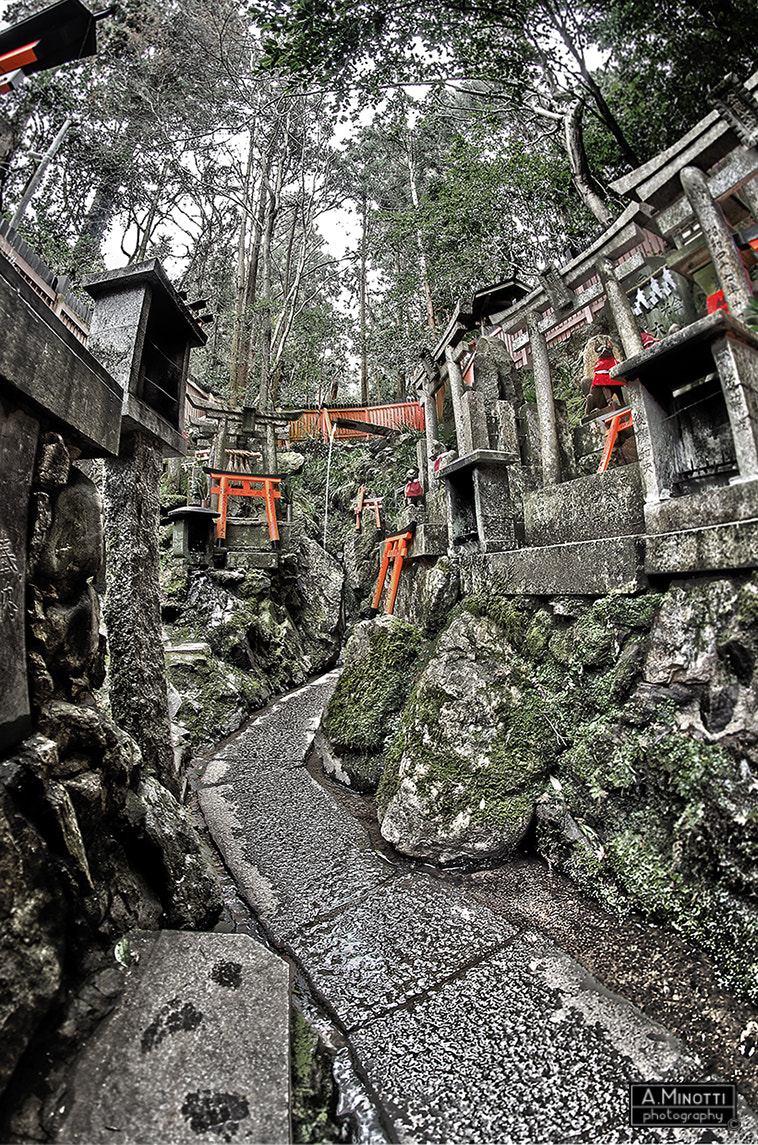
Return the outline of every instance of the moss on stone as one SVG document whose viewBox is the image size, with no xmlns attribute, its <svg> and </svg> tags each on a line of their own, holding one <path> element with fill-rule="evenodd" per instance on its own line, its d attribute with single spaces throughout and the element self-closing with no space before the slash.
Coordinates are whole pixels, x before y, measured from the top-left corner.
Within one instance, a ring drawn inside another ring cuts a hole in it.
<svg viewBox="0 0 758 1145">
<path fill-rule="evenodd" d="M 415 788 L 444 828 L 466 817 L 472 825 L 511 830 L 529 818 L 536 799 L 542 789 L 550 750 L 550 741 L 540 703 L 530 696 L 522 700 L 509 694 L 496 707 L 496 729 L 486 755 L 475 764 L 460 754 L 446 732 L 446 721 L 441 718 L 443 708 L 452 698 L 435 684 L 416 691 L 404 714 L 403 723 L 386 756 L 386 765 L 377 794 L 377 804 L 381 818 L 401 785 L 400 765 L 404 756 L 413 760 Z"/>
<path fill-rule="evenodd" d="M 546 857 L 608 908 L 624 913 L 638 912 L 678 931 L 715 957 L 732 985 L 758 1002 L 758 794 L 754 779 L 758 755 L 750 725 L 715 742 L 691 720 L 702 684 L 674 676 L 676 687 L 658 683 L 637 688 L 648 654 L 658 640 L 655 672 L 668 654 L 677 664 L 678 646 L 667 647 L 679 619 L 687 625 L 687 655 L 696 654 L 713 676 L 711 689 L 721 689 L 723 673 L 731 673 L 731 687 L 751 688 L 749 656 L 755 652 L 754 624 L 758 618 L 758 574 L 749 578 L 710 578 L 635 597 L 610 596 L 555 615 L 533 600 L 518 600 L 501 593 L 471 597 L 462 604 L 463 614 L 492 620 L 507 637 L 483 668 L 484 687 L 493 698 L 489 740 L 480 718 L 462 710 L 451 723 L 449 707 L 457 698 L 446 693 L 444 674 L 424 677 L 407 702 L 399 730 L 385 753 L 386 765 L 376 797 L 381 817 L 403 788 L 401 766 L 411 785 L 409 799 L 422 798 L 441 824 L 507 824 L 538 800 L 537 846 Z M 736 674 L 724 649 L 726 640 L 748 648 Z M 482 743 L 482 766 L 459 749 L 464 741 Z M 544 791 L 548 773 L 556 780 L 555 809 Z M 750 711 L 751 694 L 743 691 L 740 710 Z M 468 656 L 471 633 L 458 633 Z M 655 625 L 663 607 L 665 624 Z"/>
<path fill-rule="evenodd" d="M 182 600 L 186 597 L 189 580 L 189 573 L 183 562 L 171 556 L 166 556 L 161 560 L 160 575 L 160 588 L 165 596 L 177 600 Z"/>
<path fill-rule="evenodd" d="M 291 1054 L 291 1095 L 292 1139 L 295 1145 L 304 1145 L 308 1143 L 340 1141 L 343 1136 L 332 1118 L 338 1101 L 332 1071 L 332 1056 L 324 1046 L 317 1033 L 305 1019 L 297 1008 L 293 1006 L 291 1012 L 290 1032 Z"/>
<path fill-rule="evenodd" d="M 327 707 L 323 727 L 336 750 L 348 749 L 362 754 L 380 752 L 387 738 L 389 717 L 403 708 L 414 682 L 426 644 L 418 629 L 396 618 L 391 624 L 379 627 L 371 634 L 367 654 L 345 668 Z"/>
<path fill-rule="evenodd" d="M 464 609 L 472 615 L 478 617 L 485 617 L 495 622 L 505 633 L 509 641 L 517 648 L 521 648 L 528 632 L 535 607 L 534 598 L 523 596 L 504 596 L 496 594 L 479 593 L 468 597 L 464 602 Z"/>
<path fill-rule="evenodd" d="M 217 742 L 237 729 L 247 716 L 264 705 L 271 693 L 271 688 L 265 679 L 211 657 L 207 662 L 186 663 L 176 662 L 167 666 L 167 677 L 184 698 L 177 719 L 189 732 L 191 742 L 194 746 Z"/>
<path fill-rule="evenodd" d="M 625 629 L 641 631 L 649 631 L 659 611 L 664 598 L 660 593 L 647 593 L 636 597 L 617 595 L 613 595 L 600 599 L 593 604 L 591 614 L 596 622 L 604 623 L 616 629 Z"/>
<path fill-rule="evenodd" d="M 555 626 L 552 615 L 543 608 L 533 616 L 525 637 L 522 648 L 524 655 L 534 661 L 541 661 L 547 653 L 551 635 Z"/>
</svg>

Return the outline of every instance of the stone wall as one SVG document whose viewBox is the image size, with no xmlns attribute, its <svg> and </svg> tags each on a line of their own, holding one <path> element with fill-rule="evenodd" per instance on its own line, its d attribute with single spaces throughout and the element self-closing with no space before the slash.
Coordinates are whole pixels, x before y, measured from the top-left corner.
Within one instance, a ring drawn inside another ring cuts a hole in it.
<svg viewBox="0 0 758 1145">
<path fill-rule="evenodd" d="M 220 908 L 219 891 L 185 812 L 168 791 L 146 772 L 138 745 L 97 706 L 96 695 L 105 673 L 106 643 L 100 629 L 100 603 L 93 583 L 103 560 L 102 506 L 96 487 L 76 464 L 78 449 L 42 424 L 30 492 L 29 539 L 26 555 L 26 639 L 31 716 L 28 736 L 8 749 L 0 767 L 0 917 L 3 921 L 0 936 L 0 1090 L 5 1089 L 36 1035 L 59 1025 L 81 982 L 97 968 L 99 953 L 111 948 L 130 928 L 204 928 L 213 924 Z M 81 1031 L 76 1022 L 65 1027 L 72 1049 Z M 21 505 L 27 490 L 17 489 Z"/>
</svg>

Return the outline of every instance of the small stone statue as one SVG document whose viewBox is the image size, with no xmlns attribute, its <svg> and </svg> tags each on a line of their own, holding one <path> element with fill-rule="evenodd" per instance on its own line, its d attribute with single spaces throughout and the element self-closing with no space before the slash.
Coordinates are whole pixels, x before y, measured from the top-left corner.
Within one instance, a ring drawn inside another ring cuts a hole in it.
<svg viewBox="0 0 758 1145">
<path fill-rule="evenodd" d="M 608 409 L 620 408 L 623 402 L 623 383 L 615 383 L 609 378 L 610 370 L 623 360 L 623 353 L 608 335 L 596 335 L 589 339 L 584 349 L 584 376 L 582 380 L 582 390 L 586 395 L 585 416 Z"/>
</svg>

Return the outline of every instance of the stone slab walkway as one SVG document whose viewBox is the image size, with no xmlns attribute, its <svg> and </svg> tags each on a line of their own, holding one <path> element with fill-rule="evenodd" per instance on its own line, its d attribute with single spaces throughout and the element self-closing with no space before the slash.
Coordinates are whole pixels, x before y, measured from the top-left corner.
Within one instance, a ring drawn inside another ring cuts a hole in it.
<svg viewBox="0 0 758 1145">
<path fill-rule="evenodd" d="M 275 946 L 295 960 L 322 1006 L 345 1036 L 357 1072 L 373 1096 L 388 1140 L 409 1143 L 512 1143 L 587 1141 L 758 1141 L 758 1120 L 743 1106 L 741 1129 L 702 1137 L 702 1130 L 633 1131 L 627 1127 L 628 1082 L 709 1080 L 700 1062 L 674 1037 L 621 998 L 615 997 L 559 948 L 534 930 L 516 928 L 465 890 L 418 870 L 398 868 L 373 849 L 365 829 L 305 770 L 304 759 L 338 675 L 336 671 L 277 702 L 217 753 L 200 783 L 200 801 L 208 826 L 245 898 L 256 911 Z"/>
</svg>

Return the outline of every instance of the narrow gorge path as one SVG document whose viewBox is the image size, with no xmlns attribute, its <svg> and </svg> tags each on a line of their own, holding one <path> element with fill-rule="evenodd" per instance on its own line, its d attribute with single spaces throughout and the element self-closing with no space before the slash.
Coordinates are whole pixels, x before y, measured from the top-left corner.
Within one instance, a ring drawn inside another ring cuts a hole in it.
<svg viewBox="0 0 758 1145">
<path fill-rule="evenodd" d="M 758 1119 L 743 1106 L 741 1128 L 727 1133 L 689 1130 L 632 1131 L 627 1127 L 628 1082 L 643 1080 L 714 1080 L 707 1067 L 674 1036 L 607 989 L 541 931 L 491 907 L 466 879 L 442 878 L 410 864 L 396 864 L 376 849 L 363 825 L 309 773 L 305 761 L 325 705 L 338 679 L 337 669 L 276 702 L 211 757 L 199 782 L 200 803 L 208 828 L 242 894 L 257 915 L 271 944 L 296 964 L 317 1003 L 340 1032 L 387 1140 L 412 1143 L 586 1141 L 758 1141 Z"/>
</svg>

